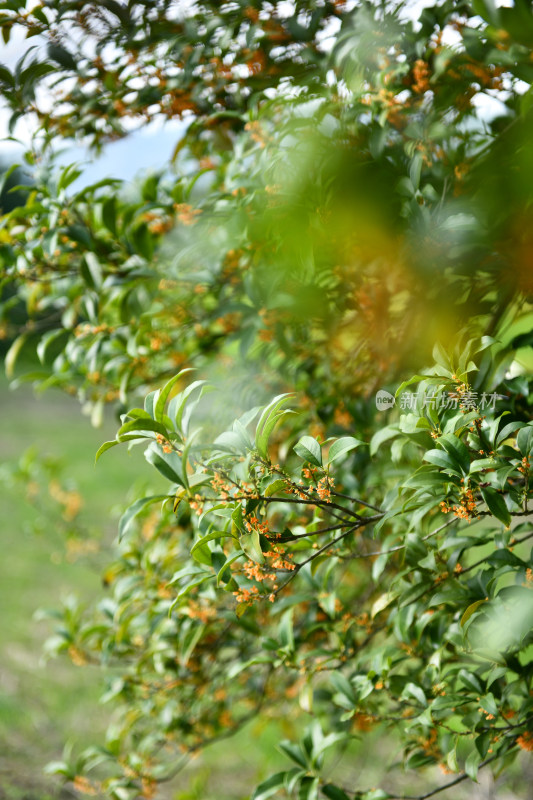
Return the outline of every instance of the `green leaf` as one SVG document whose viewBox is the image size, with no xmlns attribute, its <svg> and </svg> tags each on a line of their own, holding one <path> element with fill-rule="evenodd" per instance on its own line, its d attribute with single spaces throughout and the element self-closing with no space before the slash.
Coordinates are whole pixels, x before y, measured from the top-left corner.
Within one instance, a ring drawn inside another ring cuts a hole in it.
<svg viewBox="0 0 533 800">
<path fill-rule="evenodd" d="M 467 688 L 476 693 L 476 695 L 481 695 L 483 691 L 482 686 L 477 676 L 473 673 L 469 672 L 462 668 L 459 672 L 459 677 L 463 682 Z M 464 624 L 461 618 L 461 626 Z M 483 602 L 482 600 L 477 602 Z"/>
<path fill-rule="evenodd" d="M 158 389 L 151 392 L 145 397 L 144 406 L 145 411 L 153 418 L 155 417 L 154 412 L 154 408 L 156 403 L 159 396 L 160 390 Z"/>
<path fill-rule="evenodd" d="M 95 463 L 98 461 L 102 454 L 111 448 L 121 443 L 117 440 L 111 440 L 103 443 L 98 450 L 95 456 Z"/>
<path fill-rule="evenodd" d="M 402 693 L 402 696 L 407 698 L 412 697 L 417 700 L 418 703 L 425 707 L 427 706 L 427 699 L 421 687 L 412 682 L 406 683 L 406 685 Z"/>
<path fill-rule="evenodd" d="M 27 334 L 22 334 L 15 339 L 9 349 L 4 358 L 5 371 L 7 378 L 12 378 L 13 376 L 17 359 L 28 339 Z"/>
<path fill-rule="evenodd" d="M 115 236 L 117 235 L 116 217 L 117 219 L 116 197 L 112 194 L 102 203 L 102 220 L 106 228 Z"/>
<path fill-rule="evenodd" d="M 489 748 L 491 743 L 491 735 L 490 731 L 486 731 L 475 738 L 475 745 L 478 752 L 482 759 L 486 757 Z"/>
<path fill-rule="evenodd" d="M 72 225 L 67 227 L 66 232 L 68 236 L 71 240 L 79 243 L 89 250 L 95 247 L 89 229 L 84 225 Z"/>
<path fill-rule="evenodd" d="M 161 390 L 154 407 L 154 415 L 155 419 L 161 422 L 163 418 L 164 413 L 167 400 L 173 388 L 182 378 L 186 374 L 195 371 L 191 368 L 183 369 L 175 376 L 167 382 Z"/>
<path fill-rule="evenodd" d="M 274 429 L 284 415 L 295 413 L 289 410 L 283 410 L 271 416 L 266 422 L 261 433 L 258 437 L 256 435 L 256 445 L 259 452 L 265 459 L 268 459 L 268 447 L 269 441 Z"/>
<path fill-rule="evenodd" d="M 89 287 L 98 291 L 101 287 L 103 278 L 102 269 L 98 258 L 95 253 L 89 251 L 85 253 L 80 266 L 83 278 Z"/>
<path fill-rule="evenodd" d="M 191 549 L 191 556 L 198 548 L 211 541 L 223 538 L 229 538 L 238 539 L 232 533 L 221 531 L 215 531 L 206 535 L 196 542 Z"/>
<path fill-rule="evenodd" d="M 383 610 L 389 606 L 398 596 L 396 591 L 387 591 L 379 596 L 372 605 L 371 610 L 371 617 L 372 619 Z"/>
<path fill-rule="evenodd" d="M 142 409 L 138 408 L 134 408 L 129 410 L 128 410 L 127 414 L 122 417 L 123 421 L 125 418 L 136 419 L 153 419 L 148 412 Z"/>
<path fill-rule="evenodd" d="M 65 69 L 73 71 L 77 71 L 77 64 L 75 59 L 71 53 L 64 47 L 56 42 L 50 42 L 47 47 L 47 51 L 48 57 Z"/>
<path fill-rule="evenodd" d="M 116 445 L 129 441 L 139 441 L 139 436 L 134 434 L 132 435 L 125 435 L 119 440 L 117 439 L 104 442 L 98 450 L 95 457 L 95 464 L 99 459 L 102 454 L 108 450 Z"/>
<path fill-rule="evenodd" d="M 318 792 L 320 783 L 320 779 L 317 777 L 304 776 L 301 780 L 298 792 L 298 800 L 318 800 Z"/>
<path fill-rule="evenodd" d="M 15 87 L 15 81 L 14 77 L 5 65 L 1 64 L 0 67 L 0 82 L 5 84 L 12 89 Z M 20 165 L 14 164 L 5 172 L 11 173 Z M 0 191 L 2 187 L 3 189 L 3 184 L 0 182 Z M 6 175 L 2 176 L 2 178 L 9 177 L 9 173 L 6 177 Z"/>
<path fill-rule="evenodd" d="M 389 800 L 392 796 L 383 789 L 372 789 L 361 795 L 361 800 Z M 427 756 L 424 763 L 428 763 Z M 431 764 L 431 758 L 429 762 Z"/>
<path fill-rule="evenodd" d="M 180 432 L 185 436 L 187 433 L 190 417 L 199 400 L 205 392 L 211 391 L 212 387 L 209 386 L 205 380 L 198 380 L 191 383 L 181 392 L 172 398 L 169 405 L 168 412 L 169 417 L 174 421 L 176 430 Z M 190 399 L 193 392 L 200 388 L 199 396 L 194 400 Z"/>
<path fill-rule="evenodd" d="M 505 503 L 503 496 L 493 489 L 489 487 L 481 487 L 481 493 L 492 515 L 502 522 L 507 527 L 509 527 L 511 523 L 511 515 Z"/>
<path fill-rule="evenodd" d="M 184 486 L 184 482 L 182 478 L 170 464 L 168 458 L 162 457 L 152 445 L 145 452 L 145 459 L 151 464 L 168 480 L 179 485 Z"/>
<path fill-rule="evenodd" d="M 476 459 L 470 463 L 470 474 L 474 474 L 478 472 L 482 471 L 486 469 L 494 469 L 498 466 L 498 462 L 493 458 L 484 458 L 480 459 Z M 499 463 L 502 464 L 501 460 Z"/>
<path fill-rule="evenodd" d="M 36 350 L 39 360 L 43 365 L 55 358 L 60 350 L 64 348 L 65 342 L 69 334 L 63 329 L 49 331 L 43 335 L 38 344 Z"/>
<path fill-rule="evenodd" d="M 244 455 L 246 452 L 246 448 L 243 444 L 242 438 L 236 431 L 225 431 L 216 438 L 214 442 L 217 447 L 226 452 Z"/>
<path fill-rule="evenodd" d="M 299 747 L 287 740 L 283 740 L 278 745 L 279 749 L 293 761 L 301 767 L 307 770 L 308 764 L 306 758 Z"/>
<path fill-rule="evenodd" d="M 432 449 L 424 454 L 423 460 L 436 465 L 456 475 L 461 476 L 461 470 L 460 466 L 455 459 L 450 454 L 445 451 L 436 449 Z"/>
<path fill-rule="evenodd" d="M 219 586 L 223 578 L 225 571 L 237 560 L 244 555 L 244 550 L 239 550 L 233 554 L 230 558 L 229 557 L 219 570 L 216 576 L 217 586 Z"/>
<path fill-rule="evenodd" d="M 288 490 L 287 481 L 283 479 L 276 479 L 264 489 L 263 495 L 266 497 L 270 497 L 274 495 L 278 494 L 278 492 L 286 493 Z"/>
<path fill-rule="evenodd" d="M 73 780 L 75 776 L 75 772 L 66 762 L 60 761 L 53 761 L 46 764 L 43 770 L 46 774 L 55 775 L 61 774 L 70 780 Z"/>
<path fill-rule="evenodd" d="M 443 447 L 447 452 L 460 466 L 464 474 L 467 475 L 469 471 L 471 459 L 467 448 L 460 438 L 452 434 L 444 434 L 439 437 L 439 445 Z"/>
<path fill-rule="evenodd" d="M 291 395 L 286 393 L 275 397 L 266 407 L 262 413 L 257 426 L 255 438 L 255 444 L 259 453 L 264 459 L 268 460 L 268 446 L 269 438 L 276 424 L 279 420 L 288 411 L 280 412 L 281 408 L 288 400 Z"/>
<path fill-rule="evenodd" d="M 423 381 L 435 382 L 435 380 L 432 376 L 428 375 L 416 375 L 401 383 L 396 392 L 395 395 L 396 400 L 398 400 L 405 389 L 415 383 L 419 383 Z"/>
<path fill-rule="evenodd" d="M 440 343 L 437 342 L 434 346 L 432 354 L 434 360 L 436 364 L 442 367 L 447 371 L 451 371 L 453 368 L 450 359 L 448 355 Z"/>
<path fill-rule="evenodd" d="M 245 554 L 253 561 L 259 564 L 263 564 L 265 560 L 261 547 L 259 531 L 254 530 L 247 533 L 242 533 L 239 539 L 240 545 Z"/>
<path fill-rule="evenodd" d="M 266 800 L 283 789 L 285 780 L 288 773 L 285 771 L 281 771 L 273 775 L 259 785 L 256 789 L 252 797 L 252 800 Z"/>
<path fill-rule="evenodd" d="M 322 466 L 322 456 L 320 443 L 310 436 L 303 436 L 293 448 L 296 453 L 305 461 L 319 467 Z"/>
<path fill-rule="evenodd" d="M 422 155 L 418 153 L 412 158 L 409 170 L 409 177 L 412 185 L 415 191 L 418 191 L 420 184 L 420 180 L 423 162 Z"/>
<path fill-rule="evenodd" d="M 347 794 L 343 790 L 336 786 L 332 784 L 327 784 L 321 788 L 322 793 L 330 800 L 351 800 Z"/>
<path fill-rule="evenodd" d="M 472 5 L 475 12 L 486 21 L 489 22 L 497 28 L 500 27 L 500 21 L 498 11 L 494 0 L 472 0 Z"/>
<path fill-rule="evenodd" d="M 492 566 L 498 567 L 506 565 L 517 567 L 525 566 L 525 562 L 508 549 L 506 547 L 495 551 L 487 558 L 487 562 Z"/>
<path fill-rule="evenodd" d="M 294 651 L 294 633 L 293 626 L 294 608 L 289 608 L 282 616 L 279 624 L 278 631 L 279 640 L 283 648 L 291 652 Z"/>
<path fill-rule="evenodd" d="M 511 437 L 516 431 L 524 427 L 526 423 L 519 421 L 514 421 L 505 425 L 499 433 L 496 439 L 496 445 L 498 446 L 507 439 Z"/>
<path fill-rule="evenodd" d="M 328 453 L 328 465 L 342 456 L 361 445 L 365 444 L 364 442 L 355 438 L 350 436 L 342 437 L 335 441 L 331 446 Z"/>
<path fill-rule="evenodd" d="M 486 602 L 485 598 L 478 600 L 468 606 L 461 618 L 460 624 L 462 628 L 468 620 L 475 612 L 480 606 Z"/>
<path fill-rule="evenodd" d="M 517 442 L 517 446 L 523 456 L 527 457 L 530 455 L 533 448 L 533 425 L 529 424 L 519 430 L 516 441 Z"/>
<path fill-rule="evenodd" d="M 449 482 L 450 479 L 439 470 L 435 470 L 431 467 L 423 465 L 410 477 L 402 484 L 404 487 L 409 488 L 441 489 L 445 483 Z"/>
<path fill-rule="evenodd" d="M 498 707 L 493 694 L 489 692 L 484 696 L 481 697 L 479 701 L 481 707 L 485 711 L 490 715 L 497 717 L 499 713 Z"/>
<path fill-rule="evenodd" d="M 193 652 L 201 638 L 207 626 L 204 624 L 195 624 L 188 632 L 180 646 L 179 655 L 179 662 L 181 666 L 186 666 Z"/>
<path fill-rule="evenodd" d="M 194 560 L 202 564 L 206 565 L 210 567 L 213 565 L 213 554 L 209 547 L 208 547 L 207 543 L 198 542 L 195 548 L 191 551 L 191 555 Z"/>
<path fill-rule="evenodd" d="M 156 432 L 168 439 L 168 431 L 162 424 L 148 417 L 141 417 L 125 423 L 120 427 L 117 433 L 117 438 L 120 440 L 123 434 L 131 433 L 137 431 L 140 433 L 144 431 L 149 432 Z"/>
<path fill-rule="evenodd" d="M 477 750 L 472 750 L 468 756 L 465 762 L 464 772 L 474 781 L 477 782 L 477 777 L 478 769 L 482 759 Z"/>
<path fill-rule="evenodd" d="M 138 254 L 148 261 L 152 259 L 155 247 L 155 242 L 156 236 L 151 233 L 148 225 L 144 222 L 131 229 L 129 232 L 129 236 L 134 247 Z"/>
<path fill-rule="evenodd" d="M 213 578 L 212 572 L 207 573 L 207 572 L 196 567 L 196 570 L 189 575 L 190 579 L 182 585 L 175 600 L 169 610 L 169 615 L 179 602 L 182 599 L 189 594 L 192 590 Z M 187 576 L 178 573 L 170 580 L 169 585 Z"/>
<path fill-rule="evenodd" d="M 168 499 L 169 495 L 155 495 L 153 496 L 148 496 L 135 501 L 122 515 L 119 522 L 119 541 L 121 541 L 126 533 L 127 533 L 135 517 L 148 505 Z"/>
<path fill-rule="evenodd" d="M 370 443 L 370 455 L 373 456 L 377 451 L 382 443 L 399 435 L 400 431 L 399 427 L 397 424 L 388 426 L 377 431 L 372 437 Z"/>
</svg>

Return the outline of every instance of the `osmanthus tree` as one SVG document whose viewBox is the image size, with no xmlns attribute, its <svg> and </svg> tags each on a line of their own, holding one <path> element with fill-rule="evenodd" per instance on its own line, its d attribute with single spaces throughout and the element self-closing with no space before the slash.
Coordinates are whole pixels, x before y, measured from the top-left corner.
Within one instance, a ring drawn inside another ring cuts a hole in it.
<svg viewBox="0 0 533 800">
<path fill-rule="evenodd" d="M 197 750 L 261 713 L 310 716 L 302 740 L 278 743 L 293 765 L 262 782 L 254 797 L 395 797 L 391 786 L 371 791 L 332 773 L 324 752 L 345 750 L 372 725 L 399 737 L 409 769 L 439 763 L 460 782 L 488 763 L 500 774 L 521 749 L 533 749 L 530 653 L 533 569 L 529 548 L 531 417 L 531 98 L 533 15 L 525 0 L 501 8 L 489 2 L 437 2 L 414 19 L 404 3 L 132 2 L 3 3 L 1 25 L 5 40 L 21 28 L 38 43 L 13 70 L 1 67 L 0 82 L 14 121 L 23 116 L 40 126 L 26 160 L 34 169 L 26 203 L 4 214 L 0 234 L 2 335 L 12 343 L 5 360 L 9 376 L 76 393 L 98 423 L 106 404 L 117 405 L 122 418 L 115 443 L 147 444 L 146 457 L 166 482 L 160 492 L 136 498 L 121 518 L 119 555 L 105 573 L 106 597 L 84 612 L 68 608 L 50 649 L 68 652 L 76 664 L 99 663 L 111 674 L 108 696 L 119 708 L 103 747 L 50 767 L 83 791 L 107 793 L 119 800 L 150 794 Z M 160 117 L 184 120 L 184 130 L 168 169 L 126 186 L 112 179 L 77 189 L 80 166 L 55 167 L 54 148 L 62 140 L 79 140 L 97 148 L 139 125 Z M 206 379 L 222 388 L 208 395 Z"/>
</svg>

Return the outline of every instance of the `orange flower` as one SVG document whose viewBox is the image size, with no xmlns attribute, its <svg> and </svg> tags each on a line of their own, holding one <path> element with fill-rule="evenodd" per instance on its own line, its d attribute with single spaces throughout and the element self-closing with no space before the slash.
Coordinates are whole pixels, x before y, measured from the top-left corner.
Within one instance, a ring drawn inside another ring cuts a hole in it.
<svg viewBox="0 0 533 800">
<path fill-rule="evenodd" d="M 427 62 L 422 59 L 417 59 L 413 68 L 413 88 L 416 93 L 423 94 L 430 88 L 429 79 L 430 70 Z"/>
<path fill-rule="evenodd" d="M 516 742 L 521 749 L 528 751 L 533 751 L 533 732 L 527 731 L 521 735 L 517 737 Z"/>
<path fill-rule="evenodd" d="M 81 793 L 88 795 L 94 796 L 98 794 L 99 790 L 96 785 L 91 782 L 84 776 L 76 775 L 73 781 L 73 785 L 75 789 Z"/>
<path fill-rule="evenodd" d="M 199 209 L 193 209 L 189 204 L 181 203 L 174 204 L 174 209 L 177 215 L 179 222 L 187 226 L 195 224 L 197 216 L 203 212 Z"/>
</svg>

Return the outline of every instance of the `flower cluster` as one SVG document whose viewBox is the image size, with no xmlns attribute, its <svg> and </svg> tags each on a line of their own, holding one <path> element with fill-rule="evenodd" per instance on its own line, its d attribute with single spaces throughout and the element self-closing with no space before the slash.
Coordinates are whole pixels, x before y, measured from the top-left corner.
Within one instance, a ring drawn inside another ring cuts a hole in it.
<svg viewBox="0 0 533 800">
<path fill-rule="evenodd" d="M 207 605 L 201 605 L 193 600 L 190 600 L 185 609 L 184 613 L 192 619 L 199 619 L 202 623 L 206 624 L 215 618 L 216 618 L 216 611 L 214 607 Z"/>
<path fill-rule="evenodd" d="M 302 471 L 302 477 L 309 481 L 315 481 L 316 483 L 316 487 L 309 487 L 308 490 L 311 494 L 315 490 L 319 498 L 319 499 L 326 502 L 330 502 L 331 490 L 335 486 L 333 478 L 325 476 L 320 479 L 316 482 L 316 476 L 318 469 L 314 467 L 305 467 Z M 310 499 L 306 492 L 294 486 L 291 491 L 301 499 Z M 301 479 L 300 484 L 304 483 Z"/>
<path fill-rule="evenodd" d="M 529 472 L 530 467 L 530 463 L 527 457 L 524 457 L 521 462 L 521 466 L 518 467 L 518 471 L 525 475 Z"/>
<path fill-rule="evenodd" d="M 246 123 L 245 128 L 250 134 L 250 138 L 258 144 L 261 148 L 265 147 L 268 141 L 268 137 L 260 123 L 256 120 Z"/>
<path fill-rule="evenodd" d="M 266 580 L 275 580 L 277 574 L 265 572 L 261 565 L 250 560 L 244 563 L 243 568 L 247 578 L 259 582 Z"/>
<path fill-rule="evenodd" d="M 317 484 L 316 491 L 320 499 L 330 503 L 331 490 L 334 486 L 334 479 L 328 476 L 324 476 Z"/>
<path fill-rule="evenodd" d="M 265 557 L 274 559 L 271 565 L 273 569 L 286 570 L 291 571 L 295 569 L 295 565 L 290 560 L 293 556 L 291 553 L 287 554 L 284 548 L 277 545 L 265 554 Z"/>
<path fill-rule="evenodd" d="M 462 486 L 460 492 L 460 499 L 459 504 L 452 507 L 450 507 L 446 501 L 440 501 L 440 506 L 442 513 L 448 513 L 452 510 L 456 517 L 470 521 L 472 519 L 476 516 L 476 501 L 474 497 L 472 489 L 471 489 L 465 485 L 465 480 L 461 479 Z"/>
<path fill-rule="evenodd" d="M 48 487 L 50 496 L 63 507 L 62 517 L 68 522 L 71 521 L 78 515 L 83 503 L 81 496 L 76 490 L 64 490 L 57 480 L 51 480 Z"/>
<path fill-rule="evenodd" d="M 189 500 L 189 505 L 191 509 L 195 511 L 199 517 L 203 512 L 203 499 L 201 495 L 197 494 L 193 498 Z"/>
<path fill-rule="evenodd" d="M 158 433 L 156 436 L 156 440 L 158 444 L 162 447 L 164 453 L 169 453 L 173 451 L 173 449 L 169 441 L 162 435 Z"/>
<path fill-rule="evenodd" d="M 533 732 L 527 731 L 517 737 L 516 742 L 521 749 L 528 751 L 533 751 Z"/>
<path fill-rule="evenodd" d="M 253 516 L 244 522 L 245 527 L 248 532 L 252 532 L 252 530 L 257 530 L 260 534 L 267 535 L 269 532 L 269 525 L 266 519 L 262 524 L 257 517 Z"/>
<path fill-rule="evenodd" d="M 223 500 L 227 500 L 230 499 L 230 493 L 232 488 L 229 482 L 224 479 L 217 471 L 214 475 L 210 483 L 219 498 Z"/>
<path fill-rule="evenodd" d="M 191 226 L 195 224 L 197 216 L 202 213 L 201 209 L 194 209 L 189 204 L 181 203 L 177 203 L 173 206 L 179 222 L 187 226 Z"/>
<path fill-rule="evenodd" d="M 413 89 L 417 94 L 422 94 L 429 90 L 430 87 L 429 80 L 430 71 L 428 63 L 422 59 L 417 59 L 413 68 Z"/>
<path fill-rule="evenodd" d="M 114 329 L 106 324 L 92 325 L 88 323 L 84 323 L 78 325 L 74 330 L 74 336 L 77 338 L 84 336 L 91 335 L 95 335 L 101 333 L 111 333 Z"/>
<path fill-rule="evenodd" d="M 251 605 L 254 600 L 258 599 L 259 594 L 259 590 L 257 586 L 253 585 L 250 589 L 245 588 L 241 588 L 237 591 L 233 591 L 233 595 L 235 596 L 237 603 L 242 604 Z"/>
</svg>

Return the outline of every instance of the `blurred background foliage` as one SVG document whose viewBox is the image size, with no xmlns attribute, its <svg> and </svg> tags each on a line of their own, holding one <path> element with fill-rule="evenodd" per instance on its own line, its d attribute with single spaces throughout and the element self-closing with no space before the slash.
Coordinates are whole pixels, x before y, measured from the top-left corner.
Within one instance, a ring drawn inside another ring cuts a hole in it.
<svg viewBox="0 0 533 800">
<path fill-rule="evenodd" d="M 450 341 L 467 321 L 474 333 L 496 333 L 508 304 L 530 292 L 528 225 L 531 179 L 529 91 L 530 51 L 516 20 L 526 13 L 522 4 L 503 9 L 444 2 L 423 10 L 417 22 L 401 3 L 299 3 L 282 13 L 275 5 L 198 3 L 192 10 L 166 3 L 101 4 L 97 11 L 85 3 L 43 4 L 30 13 L 6 9 L 2 22 L 6 39 L 15 27 L 25 26 L 42 44 L 3 78 L 13 123 L 23 113 L 39 122 L 32 154 L 34 184 L 26 202 L 3 219 L 4 309 L 3 337 L 16 339 L 7 364 L 12 373 L 17 354 L 39 350 L 40 367 L 30 379 L 59 385 L 93 406 L 95 422 L 103 408 L 186 364 L 205 365 L 221 352 L 246 373 L 259 363 L 266 386 L 299 387 L 321 406 L 326 385 L 333 399 L 346 392 L 363 395 L 427 358 L 434 340 Z M 168 170 L 149 176 L 135 188 L 111 180 L 75 189 L 81 167 L 55 168 L 52 141 L 71 139 L 101 146 L 132 128 L 165 115 L 184 119 L 186 128 Z M 10 329 L 10 318 L 24 304 L 29 324 Z"/>
</svg>

